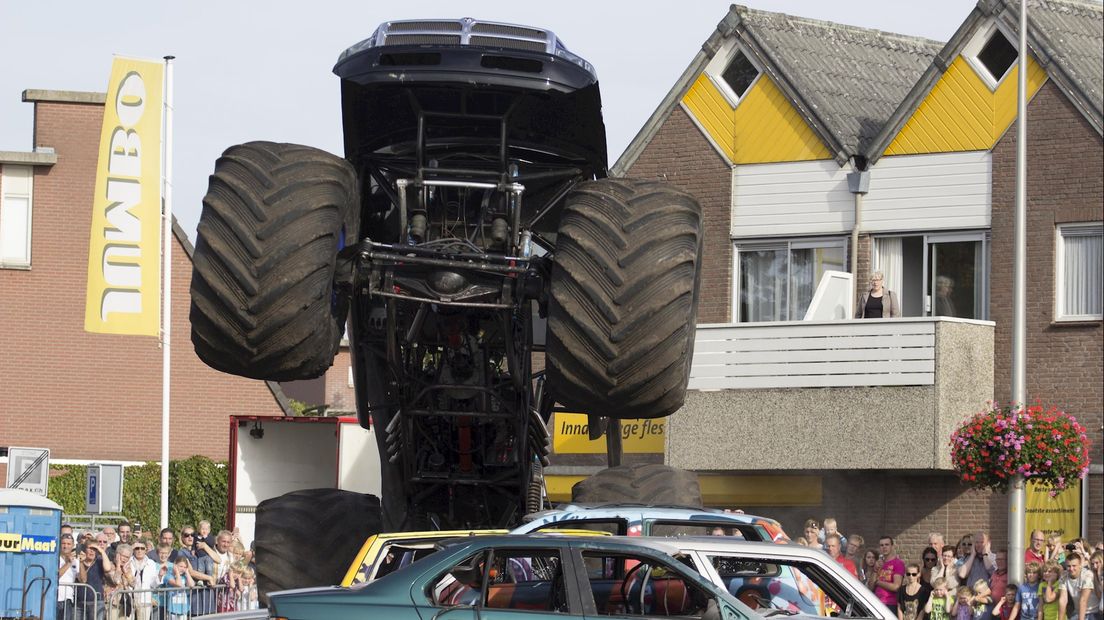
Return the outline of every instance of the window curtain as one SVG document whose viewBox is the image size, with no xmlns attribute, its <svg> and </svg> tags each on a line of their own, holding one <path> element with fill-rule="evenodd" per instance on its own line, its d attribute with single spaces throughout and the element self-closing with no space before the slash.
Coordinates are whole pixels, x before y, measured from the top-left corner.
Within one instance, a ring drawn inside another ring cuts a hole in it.
<svg viewBox="0 0 1104 620">
<path fill-rule="evenodd" d="M 895 294 L 899 304 L 903 304 L 903 239 L 899 237 L 876 238 L 875 251 L 875 264 L 874 271 L 882 271 L 884 276 L 883 286 Z M 861 282 L 857 290 L 863 291 L 867 290 Z"/>
<path fill-rule="evenodd" d="M 740 250 L 740 299 L 741 303 L 740 322 L 778 321 L 787 319 L 784 315 L 787 295 L 787 270 L 786 249 L 763 249 L 761 250 Z"/>
<path fill-rule="evenodd" d="M 1104 310 L 1104 291 L 1101 284 L 1104 279 L 1104 239 L 1100 228 L 1083 231 L 1077 230 L 1063 232 L 1064 257 L 1063 305 L 1062 314 L 1070 316 L 1100 316 Z"/>
</svg>

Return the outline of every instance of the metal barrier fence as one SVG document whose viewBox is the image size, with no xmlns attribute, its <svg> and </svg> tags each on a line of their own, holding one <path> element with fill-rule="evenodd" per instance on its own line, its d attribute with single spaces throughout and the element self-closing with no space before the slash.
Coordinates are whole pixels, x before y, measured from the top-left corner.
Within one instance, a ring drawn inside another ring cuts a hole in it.
<svg viewBox="0 0 1104 620">
<path fill-rule="evenodd" d="M 215 614 L 220 591 L 226 589 L 225 585 L 191 587 L 187 588 L 125 589 L 115 590 L 105 601 L 98 592 L 86 583 L 60 584 L 61 591 L 57 605 L 56 620 L 182 620 Z M 66 588 L 71 588 L 71 596 L 67 596 Z"/>
</svg>

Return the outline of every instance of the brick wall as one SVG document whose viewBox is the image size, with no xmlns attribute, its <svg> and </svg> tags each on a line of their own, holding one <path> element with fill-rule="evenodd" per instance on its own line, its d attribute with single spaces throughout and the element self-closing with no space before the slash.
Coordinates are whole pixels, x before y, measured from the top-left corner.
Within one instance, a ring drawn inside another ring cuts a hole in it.
<svg viewBox="0 0 1104 620">
<path fill-rule="evenodd" d="M 40 101 L 35 104 L 35 146 L 53 147 L 57 153 L 57 165 L 35 168 L 33 216 L 32 266 L 29 271 L 0 269 L 0 445 L 50 447 L 54 459 L 158 460 L 160 456 L 162 355 L 156 338 L 94 334 L 84 332 L 84 303 L 96 160 L 103 105 Z M 228 453 L 228 416 L 232 414 L 277 415 L 282 412 L 266 383 L 229 376 L 207 368 L 193 353 L 188 316 L 191 264 L 179 239 L 173 248 L 172 313 L 172 391 L 171 456 L 177 458 L 198 454 L 225 460 Z"/>
<path fill-rule="evenodd" d="M 1057 224 L 1104 220 L 1104 147 L 1101 138 L 1054 83 L 1049 81 L 1029 104 L 1027 129 L 1028 155 L 1026 398 L 1058 406 L 1077 417 L 1088 429 L 1093 445 L 1091 455 L 1093 464 L 1104 462 L 1102 427 L 1104 406 L 1104 331 L 1101 320 L 1074 325 L 1054 323 L 1055 267 L 1055 233 Z M 994 382 L 997 400 L 1006 401 L 1010 398 L 1011 365 L 1013 249 L 1015 190 L 1016 125 L 1012 125 L 993 150 L 992 262 L 990 315 L 996 321 Z M 1104 504 L 1101 500 L 1101 475 L 1093 475 L 1090 482 L 1090 538 L 1100 539 L 1104 518 Z"/>
<path fill-rule="evenodd" d="M 883 471 L 859 472 L 814 472 L 823 475 L 823 500 L 820 506 L 786 507 L 757 506 L 744 508 L 750 513 L 758 513 L 777 518 L 790 536 L 800 536 L 805 519 L 812 518 L 820 521 L 827 517 L 835 517 L 844 535 L 860 534 L 866 540 L 866 548 L 876 549 L 878 538 L 885 535 L 895 537 L 898 553 L 907 561 L 919 561 L 929 533 L 940 532 L 951 545 L 962 535 L 984 530 L 992 534 L 995 550 L 1007 545 L 1007 521 L 1004 517 L 1005 508 L 1004 497 L 965 489 L 954 476 L 943 474 L 918 475 Z"/>
<path fill-rule="evenodd" d="M 646 179 L 664 179 L 694 195 L 703 207 L 705 229 L 704 252 L 702 267 L 702 284 L 699 302 L 698 323 L 723 323 L 731 321 L 731 282 L 733 270 L 733 251 L 730 234 L 731 226 L 731 168 L 708 142 L 682 109 L 677 107 L 665 121 L 625 176 Z"/>
</svg>

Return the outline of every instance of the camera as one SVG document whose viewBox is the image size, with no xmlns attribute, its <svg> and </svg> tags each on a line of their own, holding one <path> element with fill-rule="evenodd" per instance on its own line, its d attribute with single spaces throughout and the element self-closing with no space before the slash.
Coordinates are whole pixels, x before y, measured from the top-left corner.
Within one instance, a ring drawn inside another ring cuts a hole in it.
<svg viewBox="0 0 1104 620">
<path fill-rule="evenodd" d="M 1071 552 L 1076 551 L 1076 545 L 1072 543 L 1070 543 L 1065 545 L 1065 547 L 1066 551 Z"/>
</svg>

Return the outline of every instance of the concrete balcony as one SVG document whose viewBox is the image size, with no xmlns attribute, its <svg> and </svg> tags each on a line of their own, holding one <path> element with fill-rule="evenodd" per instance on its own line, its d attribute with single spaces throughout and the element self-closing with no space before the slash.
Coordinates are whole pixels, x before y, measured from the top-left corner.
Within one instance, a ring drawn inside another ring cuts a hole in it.
<svg viewBox="0 0 1104 620">
<path fill-rule="evenodd" d="M 951 470 L 948 440 L 954 427 L 993 397 L 993 322 L 936 317 L 921 318 L 700 325 L 698 329 L 686 405 L 668 420 L 665 460 L 669 465 L 694 470 L 848 470 L 852 469 Z"/>
</svg>

